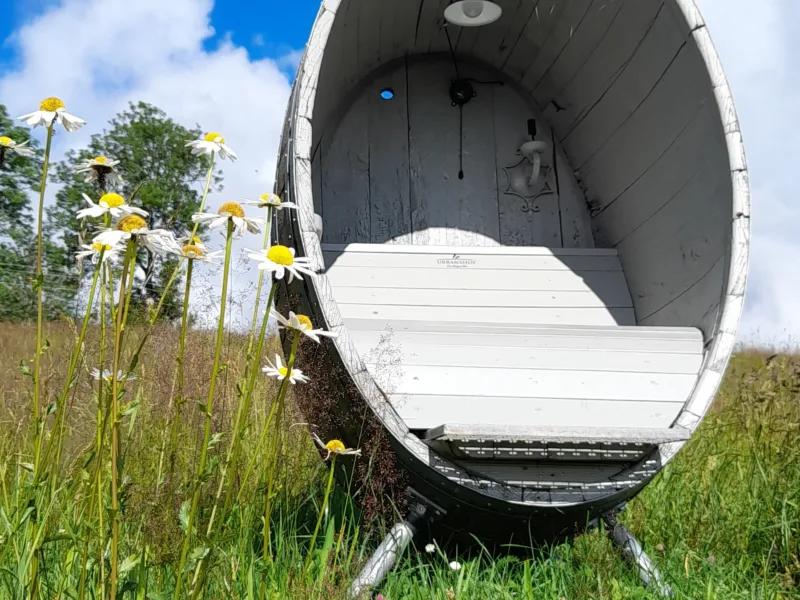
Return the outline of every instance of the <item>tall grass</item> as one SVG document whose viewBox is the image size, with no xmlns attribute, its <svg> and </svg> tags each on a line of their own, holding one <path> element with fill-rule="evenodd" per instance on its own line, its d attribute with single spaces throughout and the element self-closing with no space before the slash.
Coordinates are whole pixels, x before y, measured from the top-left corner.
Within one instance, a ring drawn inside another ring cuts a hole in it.
<svg viewBox="0 0 800 600">
<path fill-rule="evenodd" d="M 734 358 L 717 401 L 693 440 L 622 514 L 622 520 L 637 534 L 679 598 L 799 598 L 800 488 L 800 358 L 784 355 L 771 359 L 750 351 Z M 291 427 L 300 419 L 289 400 L 282 426 L 286 439 L 272 515 L 272 554 L 269 564 L 263 563 L 264 480 L 250 479 L 232 504 L 226 532 L 216 540 L 203 581 L 204 598 L 257 598 L 263 581 L 266 598 L 346 598 L 348 587 L 381 534 L 380 524 L 366 529 L 345 491 L 333 487 L 307 573 L 302 569 L 325 494 L 329 471 L 302 427 Z M 122 498 L 120 588 L 128 598 L 166 598 L 172 595 L 186 518 L 185 504 L 202 436 L 203 414 L 187 409 L 173 470 L 155 494 L 161 436 L 170 416 L 172 365 L 162 359 L 165 348 L 178 348 L 180 329 L 159 324 L 141 358 L 139 379 L 128 393 L 140 401 L 135 423 L 123 422 L 125 483 Z M 424 551 L 406 553 L 379 591 L 388 599 L 599 598 L 652 598 L 601 531 L 593 531 L 563 545 L 502 557 L 445 547 L 428 556 Z M 66 426 L 60 485 L 41 555 L 40 597 L 78 598 L 83 535 L 90 512 L 91 465 L 85 462 L 96 437 L 96 394 L 84 369 L 76 384 Z M 17 367 L 33 350 L 34 326 L 0 324 L 0 410 L 2 483 L 0 562 L 0 598 L 22 598 L 17 562 L 23 531 L 7 529 L 16 519 L 16 499 L 23 497 L 27 471 L 21 465 L 32 449 L 25 433 L 29 416 L 28 380 Z M 228 366 L 219 387 L 220 409 L 214 416 L 214 431 L 230 432 L 234 425 L 236 384 L 246 362 L 248 337 L 230 335 L 223 346 L 220 360 Z M 186 337 L 185 395 L 202 399 L 207 389 L 215 336 L 190 329 Z M 258 379 L 250 425 L 244 433 L 236 477 L 240 482 L 249 464 L 263 460 L 254 454 L 277 389 L 270 380 Z M 52 396 L 67 367 L 76 326 L 66 323 L 44 328 L 52 349 L 42 359 L 44 393 Z M 86 598 L 102 598 L 101 565 L 109 566 L 107 548 L 98 547 L 95 517 L 91 517 Z M 209 481 L 201 494 L 198 529 L 208 524 L 217 482 Z M 89 328 L 85 353 L 93 356 L 99 346 L 99 329 Z M 221 443 L 212 448 L 211 461 L 223 462 L 227 448 Z M 205 547 L 188 558 L 192 568 L 205 551 Z M 145 332 L 141 326 L 128 332 L 134 341 Z M 459 559 L 463 568 L 453 572 L 447 563 Z M 277 350 L 277 340 L 270 338 L 265 353 Z M 102 505 L 108 511 L 111 499 L 105 494 Z"/>
</svg>

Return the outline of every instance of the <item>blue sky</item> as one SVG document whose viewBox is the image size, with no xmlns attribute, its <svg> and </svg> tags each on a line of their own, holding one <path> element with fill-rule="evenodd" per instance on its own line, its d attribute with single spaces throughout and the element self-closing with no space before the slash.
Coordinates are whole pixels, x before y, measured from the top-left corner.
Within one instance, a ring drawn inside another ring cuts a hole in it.
<svg viewBox="0 0 800 600">
<path fill-rule="evenodd" d="M 290 2 L 275 0 L 245 0 L 241 1 L 216 1 L 210 14 L 210 22 L 216 33 L 203 41 L 203 48 L 212 52 L 227 36 L 234 44 L 245 48 L 253 59 L 269 58 L 277 59 L 303 48 L 320 5 L 317 0 L 294 0 Z M 17 29 L 64 3 L 60 0 L 1 0 L 0 8 L 0 75 L 19 64 L 19 58 L 13 43 L 12 36 Z M 294 75 L 290 65 L 282 63 L 282 71 Z"/>
</svg>

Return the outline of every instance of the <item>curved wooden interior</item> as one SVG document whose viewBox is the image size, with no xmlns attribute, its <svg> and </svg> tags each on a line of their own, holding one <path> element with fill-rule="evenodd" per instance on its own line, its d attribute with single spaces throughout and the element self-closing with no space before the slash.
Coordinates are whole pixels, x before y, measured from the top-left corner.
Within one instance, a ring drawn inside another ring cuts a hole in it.
<svg viewBox="0 0 800 600">
<path fill-rule="evenodd" d="M 707 52 L 698 43 L 698 29 L 681 0 L 497 0 L 504 12 L 497 22 L 481 27 L 442 26 L 447 0 L 344 0 L 320 11 L 327 37 L 322 48 L 308 47 L 319 63 L 300 67 L 319 70 L 313 86 L 299 89 L 299 112 L 311 123 L 308 155 L 314 210 L 322 219 L 320 246 L 330 292 L 342 324 L 368 371 L 406 426 L 432 450 L 472 476 L 522 487 L 521 501 L 557 501 L 542 491 L 576 488 L 581 499 L 614 480 L 634 486 L 658 469 L 658 446 L 687 439 L 708 407 L 731 349 L 726 346 L 712 365 L 714 378 L 703 380 L 717 336 L 734 334 L 741 306 L 730 307 L 724 332 L 719 324 L 731 294 L 731 260 L 746 271 L 746 252 L 737 251 L 733 233 L 742 217 L 735 188 L 736 170 L 726 129 L 736 118 L 721 114 Z M 540 181 L 528 186 L 531 164 L 519 150 L 530 139 L 543 142 Z M 476 94 L 462 107 L 454 106 L 448 91 L 454 79 L 469 79 Z M 448 51 L 448 33 L 457 61 Z"/>
</svg>

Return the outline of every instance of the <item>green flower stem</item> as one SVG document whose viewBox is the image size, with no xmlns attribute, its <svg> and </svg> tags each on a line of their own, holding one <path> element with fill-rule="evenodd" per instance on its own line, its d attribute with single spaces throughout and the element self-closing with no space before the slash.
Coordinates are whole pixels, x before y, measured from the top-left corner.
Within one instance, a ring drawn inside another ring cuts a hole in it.
<svg viewBox="0 0 800 600">
<path fill-rule="evenodd" d="M 78 381 L 74 381 L 75 371 L 82 353 L 83 345 L 91 314 L 99 276 L 103 265 L 104 250 L 101 250 L 94 272 L 85 313 L 78 339 L 70 361 L 63 390 L 56 406 L 57 418 L 54 427 L 57 437 L 55 444 L 55 454 L 53 458 L 51 477 L 53 492 L 58 479 L 56 475 L 61 457 L 67 406 L 67 400 L 70 390 Z M 47 448 L 44 461 L 46 465 L 53 444 L 51 443 Z"/>
<path fill-rule="evenodd" d="M 37 257 L 35 286 L 37 297 L 37 320 L 36 341 L 34 363 L 34 389 L 32 409 L 32 418 L 34 430 L 34 454 L 33 469 L 34 481 L 38 480 L 39 475 L 40 457 L 42 447 L 44 422 L 40 420 L 41 385 L 40 367 L 42 348 L 43 310 L 43 298 L 42 294 L 43 280 L 42 258 L 43 250 L 43 210 L 53 131 L 52 123 L 47 129 L 46 143 L 40 192 L 37 221 Z M 30 546 L 32 554 L 30 560 L 30 599 L 35 600 L 38 592 L 38 548 L 33 542 Z M 33 541 L 39 538 L 38 525 L 33 518 L 31 519 L 29 541 Z"/>
<path fill-rule="evenodd" d="M 182 265 L 179 263 L 175 268 L 170 278 L 163 289 L 161 297 L 150 319 L 148 328 L 132 356 L 129 371 L 133 369 L 136 365 L 141 352 L 146 342 L 153 330 L 164 303 L 172 286 L 179 276 Z M 203 211 L 206 203 L 213 175 L 214 159 L 214 153 L 210 158 L 210 162 L 200 206 L 199 212 Z M 194 237 L 198 231 L 199 223 L 196 223 L 193 228 L 190 237 Z"/>
<path fill-rule="evenodd" d="M 101 476 L 102 452 L 105 420 L 103 408 L 103 401 L 104 381 L 102 377 L 104 353 L 106 342 L 106 327 L 105 318 L 106 290 L 108 269 L 106 264 L 101 263 L 103 270 L 99 316 L 101 335 L 98 357 L 98 370 L 101 375 L 98 382 L 96 438 L 95 443 L 94 472 L 89 500 L 89 510 L 87 523 L 91 523 L 94 515 L 94 509 L 102 500 L 102 480 Z M 89 533 L 87 530 L 82 556 L 79 589 L 79 600 L 84 600 L 89 546 Z M 105 548 L 102 520 L 102 510 L 98 510 L 99 521 L 98 532 L 100 536 L 100 547 Z M 101 581 L 105 578 L 101 575 Z"/>
<path fill-rule="evenodd" d="M 251 362 L 253 367 L 250 373 L 244 397 L 243 407 L 238 412 L 235 429 L 224 468 L 208 528 L 207 536 L 211 534 L 214 520 L 214 511 L 216 507 L 216 503 L 220 498 L 226 473 L 235 473 L 241 446 L 241 441 L 251 407 L 254 390 L 259 371 L 258 365 L 260 361 L 270 313 L 269 308 L 273 301 L 277 287 L 277 282 L 274 282 L 271 287 L 261 326 L 254 356 Z M 232 481 L 227 490 L 222 512 L 223 521 L 230 507 L 233 487 Z"/>
<path fill-rule="evenodd" d="M 250 331 L 247 353 L 249 358 L 252 349 L 258 317 L 264 274 L 264 270 L 259 270 L 253 315 Z M 267 206 L 267 217 L 265 227 L 265 232 L 262 246 L 262 250 L 265 251 L 269 248 L 270 244 L 271 226 L 273 214 L 273 207 Z M 267 302 L 266 313 L 268 316 L 271 306 L 271 300 Z"/>
<path fill-rule="evenodd" d="M 180 273 L 182 265 L 178 264 L 164 288 L 160 299 L 155 309 L 150 318 L 147 330 L 139 342 L 135 352 L 133 353 L 129 363 L 128 372 L 131 372 L 136 367 L 140 355 L 149 336 L 155 328 L 155 324 L 170 290 Z"/>
<path fill-rule="evenodd" d="M 233 434 L 222 470 L 206 532 L 206 537 L 210 538 L 214 530 L 215 517 L 226 481 L 228 484 L 220 517 L 223 530 L 232 498 L 233 482 L 240 451 L 242 438 L 251 406 L 254 389 L 259 371 L 258 366 L 261 357 L 263 345 L 270 315 L 269 308 L 272 304 L 277 287 L 277 282 L 273 282 L 263 317 L 255 352 L 248 362 L 252 365 L 244 394 L 239 396 L 236 416 L 234 422 Z M 194 579 L 196 583 L 206 561 L 200 559 L 196 567 Z M 194 597 L 201 588 L 195 587 Z M 227 481 L 229 473 L 232 481 Z"/>
<path fill-rule="evenodd" d="M 302 334 L 295 331 L 289 358 L 287 362 L 287 376 L 282 380 L 276 401 L 277 407 L 275 415 L 274 436 L 270 451 L 267 456 L 266 493 L 263 532 L 263 560 L 266 566 L 271 553 L 271 520 L 273 489 L 277 467 L 278 457 L 280 450 L 280 428 L 285 398 L 289 384 L 289 375 L 292 371 L 295 361 L 298 348 Z M 265 580 L 262 579 L 260 596 L 263 600 L 265 590 Z"/>
<path fill-rule="evenodd" d="M 323 501 L 311 540 L 309 549 L 304 564 L 303 572 L 306 572 L 310 564 L 314 549 L 316 540 L 318 535 L 322 520 L 326 510 L 333 482 L 336 459 L 336 454 L 332 454 L 331 465 L 327 485 Z"/>
<path fill-rule="evenodd" d="M 215 154 L 213 152 L 210 157 L 209 167 L 202 197 L 198 212 L 202 212 L 204 210 L 209 191 L 212 178 L 215 158 Z M 194 237 L 199 229 L 199 223 L 195 223 L 190 237 Z"/>
<path fill-rule="evenodd" d="M 196 516 L 208 454 L 208 447 L 211 435 L 211 425 L 215 387 L 219 368 L 219 362 L 223 338 L 230 266 L 233 226 L 233 221 L 228 219 L 221 300 L 214 359 L 207 401 L 205 408 L 205 424 L 200 459 L 198 464 L 191 504 L 179 565 L 176 574 L 176 583 L 173 596 L 174 600 L 179 600 L 183 581 L 183 573 L 187 558 L 191 541 L 191 534 Z"/>
<path fill-rule="evenodd" d="M 176 357 L 176 367 L 177 389 L 176 394 L 170 397 L 168 410 L 170 414 L 170 440 L 169 467 L 170 475 L 173 473 L 177 443 L 178 432 L 180 425 L 180 413 L 184 400 L 183 396 L 184 384 L 184 366 L 185 342 L 188 323 L 188 310 L 194 260 L 189 257 L 187 268 L 178 353 Z M 166 434 L 162 441 L 156 483 L 156 491 L 157 493 L 161 483 L 166 443 Z"/>
<path fill-rule="evenodd" d="M 131 295 L 137 247 L 135 240 L 130 240 L 127 245 L 121 280 L 115 327 L 115 337 L 112 370 L 110 419 L 112 419 L 111 454 L 111 503 L 112 521 L 109 598 L 116 598 L 118 573 L 119 529 L 120 523 L 118 490 L 119 482 L 118 464 L 119 460 L 119 401 L 120 388 L 117 374 L 121 359 L 123 337 Z"/>
<path fill-rule="evenodd" d="M 40 415 L 41 388 L 40 373 L 40 360 L 42 352 L 43 300 L 42 294 L 43 282 L 42 257 L 43 251 L 43 209 L 53 132 L 52 124 L 47 130 L 46 144 L 44 158 L 37 219 L 37 270 L 35 283 L 37 295 L 37 326 L 35 354 L 34 379 L 33 419 L 35 428 L 34 467 L 34 474 L 38 475 L 42 438 L 43 423 L 39 423 Z M 35 597 L 35 577 L 32 577 L 31 594 Z"/>
</svg>

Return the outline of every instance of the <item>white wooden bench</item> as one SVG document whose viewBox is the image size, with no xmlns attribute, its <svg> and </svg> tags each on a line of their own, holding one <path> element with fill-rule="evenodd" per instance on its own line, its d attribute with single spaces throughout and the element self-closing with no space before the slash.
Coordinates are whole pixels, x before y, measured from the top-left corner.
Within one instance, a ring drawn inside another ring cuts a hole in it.
<svg viewBox="0 0 800 600">
<path fill-rule="evenodd" d="M 344 246 L 323 244 L 327 274 L 344 321 L 363 360 L 409 427 L 432 440 L 438 437 L 431 432 L 457 426 L 461 441 L 485 439 L 490 428 L 535 428 L 544 443 L 547 428 L 573 428 L 574 441 L 589 442 L 612 429 L 630 432 L 630 442 L 651 444 L 676 438 L 668 430 L 692 392 L 702 362 L 703 344 L 701 332 L 694 328 L 636 327 L 632 302 L 615 249 L 554 249 L 519 247 L 446 247 L 352 244 Z M 597 428 L 593 436 L 579 428 Z"/>
</svg>

